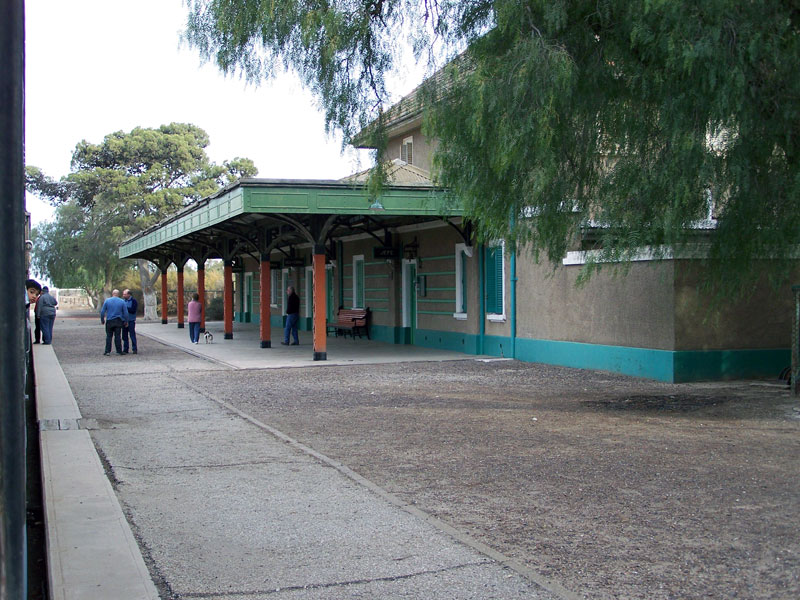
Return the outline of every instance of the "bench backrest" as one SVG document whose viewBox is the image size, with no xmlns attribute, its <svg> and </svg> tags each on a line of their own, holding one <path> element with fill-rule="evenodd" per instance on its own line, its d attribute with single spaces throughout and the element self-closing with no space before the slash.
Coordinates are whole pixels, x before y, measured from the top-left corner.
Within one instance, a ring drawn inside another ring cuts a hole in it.
<svg viewBox="0 0 800 600">
<path fill-rule="evenodd" d="M 346 309 L 342 308 L 338 310 L 337 317 L 337 321 L 343 323 L 347 322 L 348 323 L 355 321 L 355 325 L 366 325 L 367 314 L 369 309 L 364 308 Z"/>
</svg>

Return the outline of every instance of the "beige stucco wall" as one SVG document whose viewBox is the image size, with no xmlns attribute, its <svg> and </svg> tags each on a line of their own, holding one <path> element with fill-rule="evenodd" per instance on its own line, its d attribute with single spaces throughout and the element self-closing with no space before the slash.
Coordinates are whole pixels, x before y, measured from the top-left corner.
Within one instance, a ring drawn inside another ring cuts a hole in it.
<svg viewBox="0 0 800 600">
<path fill-rule="evenodd" d="M 702 287 L 706 277 L 698 262 L 685 260 L 633 262 L 627 274 L 605 267 L 580 288 L 575 285 L 581 266 L 559 266 L 553 271 L 549 264 L 536 265 L 524 252 L 517 257 L 517 337 L 668 350 L 693 350 L 781 348 L 790 346 L 793 301 L 790 283 L 777 290 L 764 280 L 754 295 L 736 302 L 714 304 Z M 467 260 L 468 307 L 467 320 L 455 320 L 455 245 L 464 242 L 454 229 L 444 226 L 394 234 L 393 245 L 401 249 L 417 240 L 417 275 L 427 275 L 428 296 L 418 298 L 417 311 L 436 310 L 445 314 L 418 314 L 417 329 L 479 334 L 479 247 L 474 247 L 473 257 Z M 343 242 L 344 255 L 328 272 L 334 283 L 334 306 L 352 306 L 353 256 L 364 255 L 367 305 L 373 310 L 372 324 L 389 327 L 403 327 L 402 283 L 403 259 L 390 261 L 373 258 L 373 248 L 380 245 L 373 237 Z M 511 282 L 510 256 L 505 256 L 506 321 L 485 320 L 486 336 L 510 336 Z M 301 316 L 306 316 L 306 269 L 290 268 L 290 278 L 301 297 Z M 246 259 L 246 270 L 253 272 L 253 314 L 258 314 L 261 297 L 257 262 Z M 236 275 L 235 310 L 241 310 L 238 290 L 245 278 Z M 338 270 L 344 269 L 344 301 L 339 297 Z M 310 250 L 297 252 L 311 265 Z M 273 316 L 281 316 L 281 303 L 270 310 Z M 275 253 L 272 260 L 279 261 L 283 254 Z M 799 270 L 791 281 L 800 281 Z M 286 292 L 280 288 L 279 298 Z"/>
<path fill-rule="evenodd" d="M 432 155 L 438 143 L 434 140 L 430 140 L 422 134 L 421 128 L 418 127 L 396 137 L 390 138 L 387 148 L 387 154 L 389 160 L 401 158 L 401 148 L 404 138 L 413 137 L 412 164 L 427 171 L 431 170 Z"/>
<path fill-rule="evenodd" d="M 549 264 L 537 264 L 522 254 L 517 261 L 517 335 L 521 337 L 609 345 L 673 350 L 675 345 L 674 293 L 672 284 L 673 262 L 634 262 L 627 275 L 614 275 L 611 269 L 605 269 L 595 275 L 583 286 L 577 289 L 575 285 L 581 266 L 558 266 L 554 272 Z"/>
<path fill-rule="evenodd" d="M 675 297 L 676 329 L 676 350 L 750 349 L 769 349 L 790 347 L 793 310 L 791 283 L 787 283 L 776 289 L 765 278 L 759 283 L 758 288 L 752 295 L 734 302 L 713 300 L 702 286 L 706 278 L 701 266 L 696 261 L 676 261 Z M 799 270 L 790 281 L 800 281 Z"/>
<path fill-rule="evenodd" d="M 344 242 L 342 246 L 343 250 L 342 266 L 344 277 L 344 300 L 342 304 L 348 308 L 353 306 L 353 257 L 362 255 L 364 259 L 365 289 L 365 304 L 372 310 L 371 321 L 372 325 L 387 326 L 394 326 L 396 318 L 396 294 L 394 294 L 393 285 L 400 275 L 398 270 L 392 268 L 393 264 L 388 264 L 385 260 L 373 258 L 373 248 L 379 246 L 378 241 L 370 237 Z"/>
</svg>

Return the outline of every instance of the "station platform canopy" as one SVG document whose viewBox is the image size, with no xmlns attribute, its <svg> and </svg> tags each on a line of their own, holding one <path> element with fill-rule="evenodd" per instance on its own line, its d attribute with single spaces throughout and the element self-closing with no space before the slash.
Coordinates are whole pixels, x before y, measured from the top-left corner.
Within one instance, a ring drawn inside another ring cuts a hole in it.
<svg viewBox="0 0 800 600">
<path fill-rule="evenodd" d="M 446 191 L 425 181 L 420 182 L 418 174 L 412 173 L 416 181 L 407 183 L 395 181 L 385 187 L 377 198 L 369 198 L 361 178 L 341 180 L 242 179 L 203 199 L 193 202 L 172 216 L 123 242 L 118 250 L 120 258 L 141 258 L 162 263 L 181 256 L 204 260 L 210 258 L 228 259 L 247 253 L 256 256 L 280 247 L 311 243 L 318 251 L 324 246 L 329 248 L 332 240 L 364 233 L 377 237 L 398 227 L 443 220 L 460 231 L 462 206 Z M 410 170 L 395 165 L 398 176 Z"/>
</svg>

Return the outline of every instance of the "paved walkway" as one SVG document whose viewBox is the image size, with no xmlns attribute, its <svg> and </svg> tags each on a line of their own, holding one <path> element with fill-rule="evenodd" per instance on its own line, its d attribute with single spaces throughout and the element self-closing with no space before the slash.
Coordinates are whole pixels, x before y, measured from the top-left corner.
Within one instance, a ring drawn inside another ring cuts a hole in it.
<svg viewBox="0 0 800 600">
<path fill-rule="evenodd" d="M 234 339 L 224 340 L 223 321 L 208 322 L 205 328 L 213 334 L 213 343 L 206 344 L 202 335 L 198 345 L 190 343 L 188 327 L 178 329 L 176 322 L 167 324 L 138 322 L 136 331 L 164 343 L 201 357 L 235 368 L 276 368 L 427 361 L 474 360 L 477 356 L 465 353 L 406 345 L 391 344 L 360 338 L 327 337 L 327 361 L 314 361 L 311 332 L 300 330 L 300 346 L 281 346 L 283 331 L 272 327 L 271 348 L 260 349 L 259 325 L 251 323 L 234 323 Z"/>
<path fill-rule="evenodd" d="M 322 365 L 311 360 L 311 345 L 258 349 L 256 328 L 238 327 L 234 340 L 224 340 L 213 322 L 214 344 L 189 345 L 188 330 L 171 325 L 139 324 L 138 332 L 196 356 L 146 343 L 138 357 L 103 357 L 96 343 L 98 329 L 60 320 L 57 345 L 67 379 L 50 347 L 36 346 L 37 394 L 52 401 L 52 408 L 41 408 L 49 423 L 42 445 L 48 521 L 51 568 L 52 598 L 124 599 L 154 598 L 152 576 L 161 598 L 214 598 L 231 600 L 381 598 L 490 599 L 573 598 L 567 591 L 526 571 L 521 566 L 407 504 L 333 460 L 203 392 L 175 374 L 201 370 Z M 372 342 L 330 339 L 328 364 L 470 358 L 466 355 L 411 349 Z M 115 497 L 95 454 L 87 451 L 88 428 L 115 491 Z M 83 437 L 78 443 L 53 444 L 49 440 L 66 440 L 68 433 Z"/>
</svg>

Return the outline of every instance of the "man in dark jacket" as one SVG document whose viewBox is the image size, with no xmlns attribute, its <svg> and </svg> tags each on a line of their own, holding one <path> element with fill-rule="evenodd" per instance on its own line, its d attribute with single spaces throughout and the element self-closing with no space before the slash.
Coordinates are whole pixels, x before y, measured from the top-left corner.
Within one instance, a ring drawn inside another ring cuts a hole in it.
<svg viewBox="0 0 800 600">
<path fill-rule="evenodd" d="M 290 345 L 299 345 L 298 328 L 300 305 L 300 300 L 293 286 L 287 287 L 287 297 L 286 320 L 284 334 L 284 338 L 281 345 L 289 345 L 290 333 L 291 332 L 294 340 Z"/>
<path fill-rule="evenodd" d="M 112 337 L 117 355 L 122 355 L 121 332 L 123 328 L 127 325 L 129 318 L 129 314 L 127 306 L 124 300 L 119 297 L 119 289 L 114 289 L 111 296 L 105 300 L 101 308 L 100 313 L 101 324 L 105 324 L 106 328 L 106 341 L 104 355 L 110 356 Z"/>
<path fill-rule="evenodd" d="M 127 327 L 123 327 L 122 334 L 123 354 L 127 354 L 131 349 L 133 354 L 137 354 L 137 341 L 135 332 L 136 316 L 138 309 L 138 302 L 132 295 L 128 288 L 123 291 L 122 297 L 126 304 L 129 314 Z"/>
</svg>

